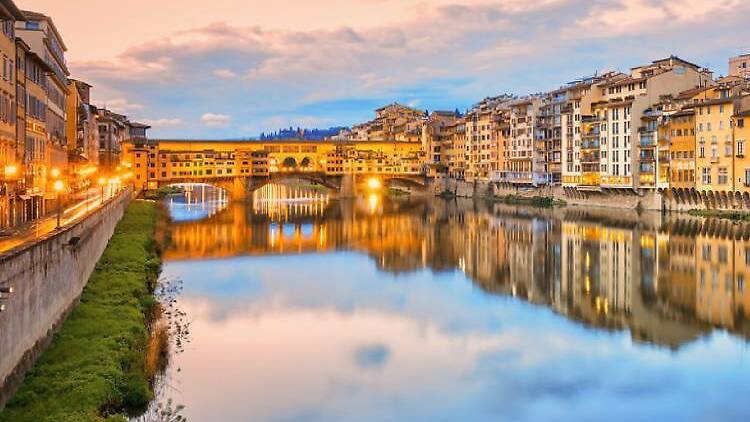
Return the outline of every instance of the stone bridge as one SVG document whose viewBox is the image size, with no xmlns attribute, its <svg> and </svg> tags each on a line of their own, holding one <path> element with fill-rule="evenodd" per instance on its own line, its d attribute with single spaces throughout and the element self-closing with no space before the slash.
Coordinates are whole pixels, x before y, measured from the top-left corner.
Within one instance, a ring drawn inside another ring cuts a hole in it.
<svg viewBox="0 0 750 422">
<path fill-rule="evenodd" d="M 159 186 L 172 186 L 200 184 L 212 185 L 228 192 L 233 200 L 244 200 L 253 192 L 269 184 L 298 179 L 329 188 L 337 197 L 348 198 L 353 197 L 368 184 L 371 179 L 377 179 L 383 187 L 399 187 L 420 190 L 429 189 L 431 180 L 427 177 L 419 175 L 349 174 L 337 175 L 328 175 L 324 172 L 293 171 L 272 173 L 267 176 L 234 176 L 197 178 L 193 177 L 184 179 L 176 178 L 159 181 Z"/>
<path fill-rule="evenodd" d="M 269 183 L 287 179 L 303 179 L 329 188 L 341 196 L 354 196 L 358 186 L 376 177 L 385 186 L 402 186 L 411 189 L 424 189 L 432 182 L 424 176 L 424 154 L 421 143 L 409 142 L 365 141 L 315 141 L 293 140 L 272 141 L 150 140 L 146 143 L 126 143 L 123 147 L 123 164 L 133 170 L 135 184 L 139 187 L 148 188 L 185 183 L 196 184 L 202 183 L 214 185 L 228 191 L 234 199 L 243 199 L 251 192 Z"/>
</svg>

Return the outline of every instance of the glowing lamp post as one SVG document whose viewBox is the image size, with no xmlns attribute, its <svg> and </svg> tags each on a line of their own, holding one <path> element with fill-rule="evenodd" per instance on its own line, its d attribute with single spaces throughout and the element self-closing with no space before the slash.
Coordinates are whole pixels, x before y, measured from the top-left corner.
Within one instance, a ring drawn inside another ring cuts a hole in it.
<svg viewBox="0 0 750 422">
<path fill-rule="evenodd" d="M 18 167 L 14 165 L 9 165 L 4 168 L 4 173 L 3 190 L 9 199 L 8 204 L 8 213 L 7 218 L 9 226 L 12 226 L 14 222 L 13 213 L 14 206 L 13 199 L 13 194 L 9 192 L 8 185 L 8 181 L 14 180 L 18 172 Z"/>
<path fill-rule="evenodd" d="M 102 204 L 104 200 L 104 188 L 106 183 L 106 179 L 104 178 L 99 178 L 98 181 L 101 191 L 101 200 Z"/>
<path fill-rule="evenodd" d="M 59 229 L 61 226 L 61 219 L 62 211 L 61 198 L 61 194 L 64 188 L 64 183 L 60 180 L 56 180 L 53 185 L 53 188 L 57 195 L 57 224 L 56 228 Z"/>
</svg>

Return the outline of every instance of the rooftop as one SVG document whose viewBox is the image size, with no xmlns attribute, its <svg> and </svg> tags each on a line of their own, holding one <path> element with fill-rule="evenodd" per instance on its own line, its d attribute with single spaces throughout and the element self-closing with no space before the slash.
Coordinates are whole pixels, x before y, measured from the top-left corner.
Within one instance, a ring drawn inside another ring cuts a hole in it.
<svg viewBox="0 0 750 422">
<path fill-rule="evenodd" d="M 12 19 L 18 21 L 25 21 L 26 19 L 24 14 L 15 4 L 12 0 L 0 0 L 0 17 L 4 20 L 8 20 Z"/>
<path fill-rule="evenodd" d="M 58 40 L 63 51 L 67 51 L 67 47 L 60 33 L 57 29 L 51 17 L 39 12 L 29 11 L 25 10 L 21 12 L 26 16 L 25 20 L 34 21 L 46 21 Z"/>
</svg>

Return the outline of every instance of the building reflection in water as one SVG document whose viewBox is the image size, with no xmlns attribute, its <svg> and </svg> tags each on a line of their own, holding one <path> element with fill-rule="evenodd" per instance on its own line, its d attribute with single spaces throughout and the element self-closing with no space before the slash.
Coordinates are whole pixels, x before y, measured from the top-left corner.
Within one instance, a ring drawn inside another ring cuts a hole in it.
<svg viewBox="0 0 750 422">
<path fill-rule="evenodd" d="M 193 221 L 205 219 L 213 216 L 218 212 L 226 208 L 229 202 L 229 196 L 227 192 L 206 184 L 182 184 L 177 186 L 182 189 L 183 195 L 172 195 L 168 197 L 169 207 L 171 212 L 171 216 L 174 221 Z"/>
<path fill-rule="evenodd" d="M 490 294 L 511 296 L 546 307 L 584 325 L 609 330 L 629 330 L 634 341 L 676 348 L 709 333 L 715 326 L 750 339 L 749 325 L 745 322 L 750 304 L 750 296 L 746 284 L 750 271 L 750 226 L 686 217 L 667 218 L 657 215 L 642 216 L 580 209 L 537 210 L 474 203 L 470 201 L 396 200 L 370 196 L 351 201 L 332 201 L 323 193 L 270 185 L 257 193 L 251 203 L 227 203 L 224 209 L 201 220 L 173 223 L 163 258 L 174 261 L 227 258 L 234 256 L 313 253 L 341 250 L 357 251 L 371 256 L 380 270 L 397 273 L 426 269 L 437 271 L 462 271 L 481 289 Z"/>
<path fill-rule="evenodd" d="M 309 187 L 301 186 L 292 186 L 281 184 L 269 184 L 255 191 L 252 196 L 252 209 L 256 212 L 267 216 L 275 221 L 285 221 L 301 216 L 307 216 L 312 217 L 322 215 L 329 202 L 329 194 Z"/>
</svg>

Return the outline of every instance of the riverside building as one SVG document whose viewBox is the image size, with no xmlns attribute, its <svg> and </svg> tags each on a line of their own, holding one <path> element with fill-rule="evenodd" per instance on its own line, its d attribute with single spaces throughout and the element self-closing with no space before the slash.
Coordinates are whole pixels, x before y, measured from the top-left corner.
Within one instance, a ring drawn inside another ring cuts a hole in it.
<svg viewBox="0 0 750 422">
<path fill-rule="evenodd" d="M 17 134 L 17 120 L 15 105 L 17 101 L 15 69 L 16 52 L 15 31 L 15 21 L 24 21 L 25 17 L 11 0 L 0 0 L 0 23 L 2 27 L 2 33 L 0 37 L 0 51 L 3 66 L 0 83 L 0 230 L 13 225 L 19 213 L 19 204 L 16 200 L 16 191 L 22 187 L 21 172 L 21 166 L 23 158 L 23 144 L 19 142 Z"/>
</svg>

